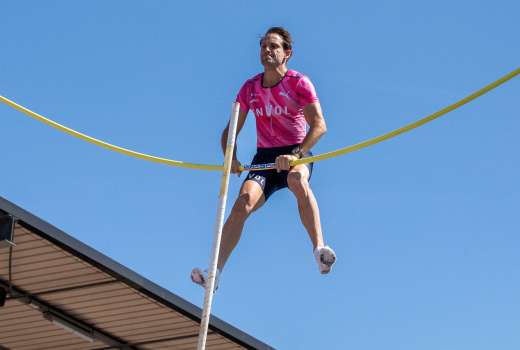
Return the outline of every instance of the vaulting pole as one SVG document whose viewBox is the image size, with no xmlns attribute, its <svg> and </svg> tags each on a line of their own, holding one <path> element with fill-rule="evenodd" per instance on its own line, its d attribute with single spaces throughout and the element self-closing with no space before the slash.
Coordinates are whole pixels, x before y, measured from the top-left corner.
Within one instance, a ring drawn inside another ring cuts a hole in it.
<svg viewBox="0 0 520 350">
<path fill-rule="evenodd" d="M 228 191 L 229 179 L 235 144 L 236 133 L 239 110 L 239 103 L 234 103 L 232 109 L 228 131 L 227 144 L 225 154 L 223 175 L 221 181 L 219 197 L 219 202 L 215 227 L 215 232 L 211 256 L 208 273 L 208 279 L 205 291 L 204 305 L 201 320 L 197 350 L 204 350 L 206 345 L 207 335 L 211 311 L 216 272 L 222 232 Z"/>
</svg>

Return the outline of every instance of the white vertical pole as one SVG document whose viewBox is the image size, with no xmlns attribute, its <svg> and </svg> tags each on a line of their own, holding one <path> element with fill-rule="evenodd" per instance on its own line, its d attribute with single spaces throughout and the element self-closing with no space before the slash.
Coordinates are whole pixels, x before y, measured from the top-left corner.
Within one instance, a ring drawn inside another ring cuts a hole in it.
<svg viewBox="0 0 520 350">
<path fill-rule="evenodd" d="M 229 182 L 229 178 L 235 144 L 236 133 L 239 110 L 239 103 L 235 102 L 233 106 L 229 125 L 227 143 L 224 162 L 224 169 L 220 187 L 219 200 L 212 251 L 208 273 L 208 279 L 205 291 L 204 305 L 201 320 L 197 350 L 205 350 L 208 329 L 211 312 L 211 308 L 215 283 L 215 279 L 219 252 L 225 212 Z"/>
</svg>

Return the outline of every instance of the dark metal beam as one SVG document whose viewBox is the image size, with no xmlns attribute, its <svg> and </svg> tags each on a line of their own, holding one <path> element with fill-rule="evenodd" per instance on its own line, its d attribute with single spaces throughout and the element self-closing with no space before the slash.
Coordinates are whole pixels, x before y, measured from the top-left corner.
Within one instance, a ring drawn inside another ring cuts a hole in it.
<svg viewBox="0 0 520 350">
<path fill-rule="evenodd" d="M 0 288 L 0 307 L 4 306 L 6 301 L 7 295 L 7 290 L 5 288 L 1 287 Z"/>
<path fill-rule="evenodd" d="M 5 247 L 10 247 L 14 246 L 14 230 L 15 218 L 11 215 L 0 212 L 0 248 Z"/>
</svg>

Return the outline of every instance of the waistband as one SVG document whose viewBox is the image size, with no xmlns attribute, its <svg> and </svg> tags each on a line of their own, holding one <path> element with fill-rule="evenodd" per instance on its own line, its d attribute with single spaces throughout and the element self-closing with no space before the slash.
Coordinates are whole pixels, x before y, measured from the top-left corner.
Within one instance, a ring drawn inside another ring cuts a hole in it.
<svg viewBox="0 0 520 350">
<path fill-rule="evenodd" d="M 289 154 L 297 147 L 301 145 L 299 144 L 295 144 L 293 145 L 283 146 L 279 147 L 263 148 L 257 148 L 257 154 L 266 154 L 264 155 L 271 154 L 285 154 L 283 153 Z"/>
</svg>

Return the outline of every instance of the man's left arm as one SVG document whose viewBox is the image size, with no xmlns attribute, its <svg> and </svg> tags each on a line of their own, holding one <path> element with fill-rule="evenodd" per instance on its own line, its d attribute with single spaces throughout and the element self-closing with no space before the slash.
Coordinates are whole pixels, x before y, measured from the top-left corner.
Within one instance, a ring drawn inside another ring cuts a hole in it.
<svg viewBox="0 0 520 350">
<path fill-rule="evenodd" d="M 307 104 L 304 108 L 304 116 L 309 126 L 309 130 L 301 144 L 300 149 L 296 151 L 294 155 L 286 155 L 277 157 L 276 162 L 276 167 L 278 171 L 290 169 L 290 162 L 299 159 L 315 145 L 322 136 L 326 133 L 327 129 L 319 101 Z"/>
<path fill-rule="evenodd" d="M 304 111 L 304 116 L 309 126 L 308 132 L 302 143 L 300 151 L 302 155 L 303 154 L 311 150 L 312 148 L 325 133 L 326 133 L 327 129 L 324 117 L 322 112 L 320 103 L 316 101 L 305 106 Z"/>
</svg>

